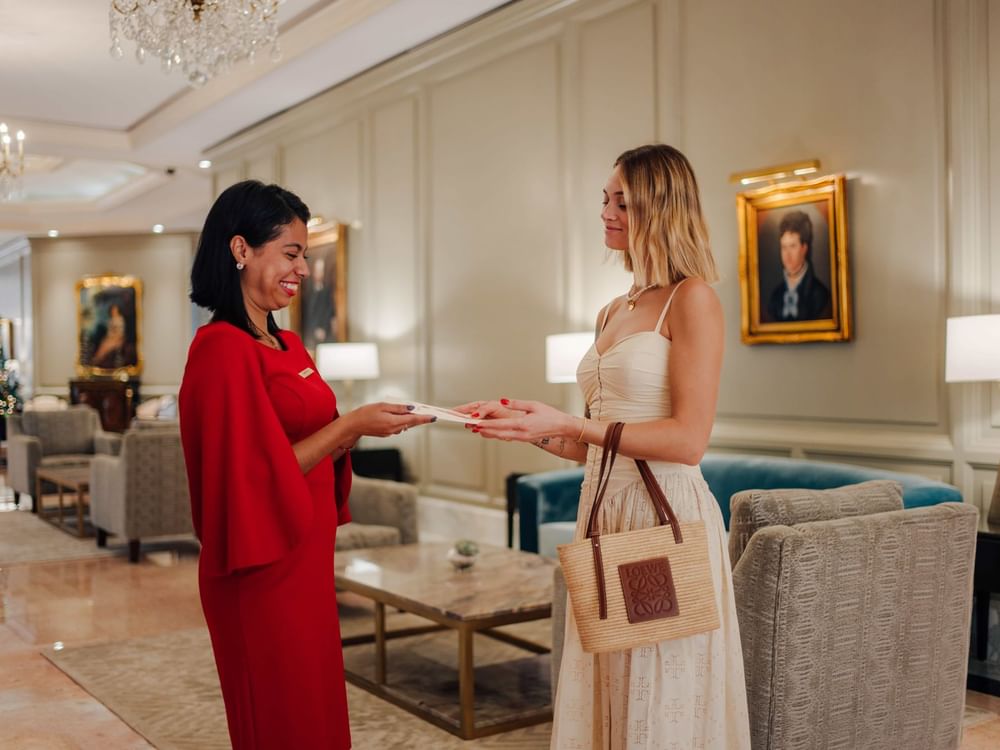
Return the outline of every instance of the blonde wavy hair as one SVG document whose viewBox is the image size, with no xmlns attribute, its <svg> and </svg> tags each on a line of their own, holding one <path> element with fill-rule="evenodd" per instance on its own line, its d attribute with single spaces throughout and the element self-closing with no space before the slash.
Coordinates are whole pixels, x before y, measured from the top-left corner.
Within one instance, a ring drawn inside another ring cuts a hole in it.
<svg viewBox="0 0 1000 750">
<path fill-rule="evenodd" d="M 624 259 L 625 269 L 635 273 L 638 285 L 655 284 L 668 285 L 689 277 L 700 278 L 709 283 L 718 282 L 719 276 L 709 242 L 708 230 L 703 216 L 697 182 L 691 165 L 682 153 L 668 145 L 652 144 L 625 151 L 615 160 L 614 167 L 619 169 L 629 220 L 629 250 Z"/>
</svg>

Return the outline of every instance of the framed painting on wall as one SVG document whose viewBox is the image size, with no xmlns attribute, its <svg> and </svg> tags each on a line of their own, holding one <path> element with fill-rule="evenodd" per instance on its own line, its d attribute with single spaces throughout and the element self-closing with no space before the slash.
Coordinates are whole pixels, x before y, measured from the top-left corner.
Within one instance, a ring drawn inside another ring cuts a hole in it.
<svg viewBox="0 0 1000 750">
<path fill-rule="evenodd" d="M 293 298 L 289 311 L 292 329 L 300 335 L 306 348 L 313 354 L 318 343 L 347 342 L 346 258 L 346 225 L 336 223 L 324 226 L 320 231 L 310 231 L 309 238 L 308 263 L 310 275 L 302 281 L 299 294 Z"/>
<path fill-rule="evenodd" d="M 743 342 L 749 344 L 848 341 L 852 335 L 850 280 L 848 265 L 844 176 L 835 175 L 802 182 L 783 183 L 740 193 L 737 197 L 740 245 L 741 327 Z"/>
<path fill-rule="evenodd" d="M 76 284 L 78 319 L 78 349 L 76 368 L 78 375 L 87 376 L 97 375 L 136 376 L 142 372 L 141 339 L 142 314 L 141 308 L 142 282 L 133 276 L 103 275 L 86 277 Z"/>
</svg>

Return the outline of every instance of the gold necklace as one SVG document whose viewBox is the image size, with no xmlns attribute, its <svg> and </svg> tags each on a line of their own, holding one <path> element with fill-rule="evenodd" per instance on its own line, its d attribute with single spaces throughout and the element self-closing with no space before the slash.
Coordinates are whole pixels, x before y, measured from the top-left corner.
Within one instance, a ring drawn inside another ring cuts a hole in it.
<svg viewBox="0 0 1000 750">
<path fill-rule="evenodd" d="M 639 298 L 647 291 L 654 288 L 659 288 L 659 284 L 654 283 L 646 286 L 637 291 L 627 293 L 626 298 L 629 312 L 630 311 L 634 310 L 636 304 Z"/>
</svg>

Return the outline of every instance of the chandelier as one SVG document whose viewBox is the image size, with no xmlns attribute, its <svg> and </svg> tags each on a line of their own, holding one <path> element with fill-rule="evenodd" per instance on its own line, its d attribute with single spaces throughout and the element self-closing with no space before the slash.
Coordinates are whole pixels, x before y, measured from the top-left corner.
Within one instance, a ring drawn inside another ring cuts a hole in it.
<svg viewBox="0 0 1000 750">
<path fill-rule="evenodd" d="M 262 50 L 269 47 L 272 61 L 281 59 L 277 36 L 276 12 L 282 0 L 112 0 L 110 7 L 111 56 L 115 59 L 123 58 L 121 43 L 122 38 L 136 42 L 136 58 L 141 64 L 148 54 L 160 58 L 163 71 L 167 73 L 179 67 L 192 86 L 202 86 L 215 75 L 226 72 L 233 63 L 246 59 L 252 62 Z"/>
<path fill-rule="evenodd" d="M 24 170 L 24 148 L 25 134 L 22 130 L 18 130 L 15 137 L 17 145 L 16 156 L 11 153 L 12 140 L 8 127 L 5 123 L 0 122 L 0 201 L 10 201 L 20 196 L 21 190 L 21 180 Z"/>
</svg>

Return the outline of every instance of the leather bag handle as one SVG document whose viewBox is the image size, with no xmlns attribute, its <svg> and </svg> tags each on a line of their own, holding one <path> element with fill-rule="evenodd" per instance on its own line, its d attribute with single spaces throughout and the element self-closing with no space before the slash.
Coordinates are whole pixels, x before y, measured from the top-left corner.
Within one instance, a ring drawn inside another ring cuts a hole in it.
<svg viewBox="0 0 1000 750">
<path fill-rule="evenodd" d="M 598 527 L 599 510 L 604 498 L 618 451 L 621 437 L 625 424 L 621 422 L 616 422 L 609 425 L 606 431 L 601 464 L 599 474 L 597 495 L 592 506 L 587 528 L 587 537 L 591 538 L 600 534 Z M 681 544 L 683 540 L 680 525 L 670 504 L 645 460 L 634 459 L 661 525 L 671 525 L 676 544 Z"/>
<path fill-rule="evenodd" d="M 597 526 L 599 510 L 604 498 L 618 451 L 622 432 L 625 426 L 624 422 L 616 422 L 609 425 L 606 432 L 598 481 L 598 491 L 588 520 L 587 535 L 591 542 L 598 592 L 599 616 L 602 620 L 607 618 L 607 604 L 606 585 L 601 550 L 600 532 Z M 645 460 L 634 459 L 659 520 L 659 525 L 670 524 L 676 544 L 681 544 L 683 539 L 679 523 L 664 493 Z"/>
</svg>

